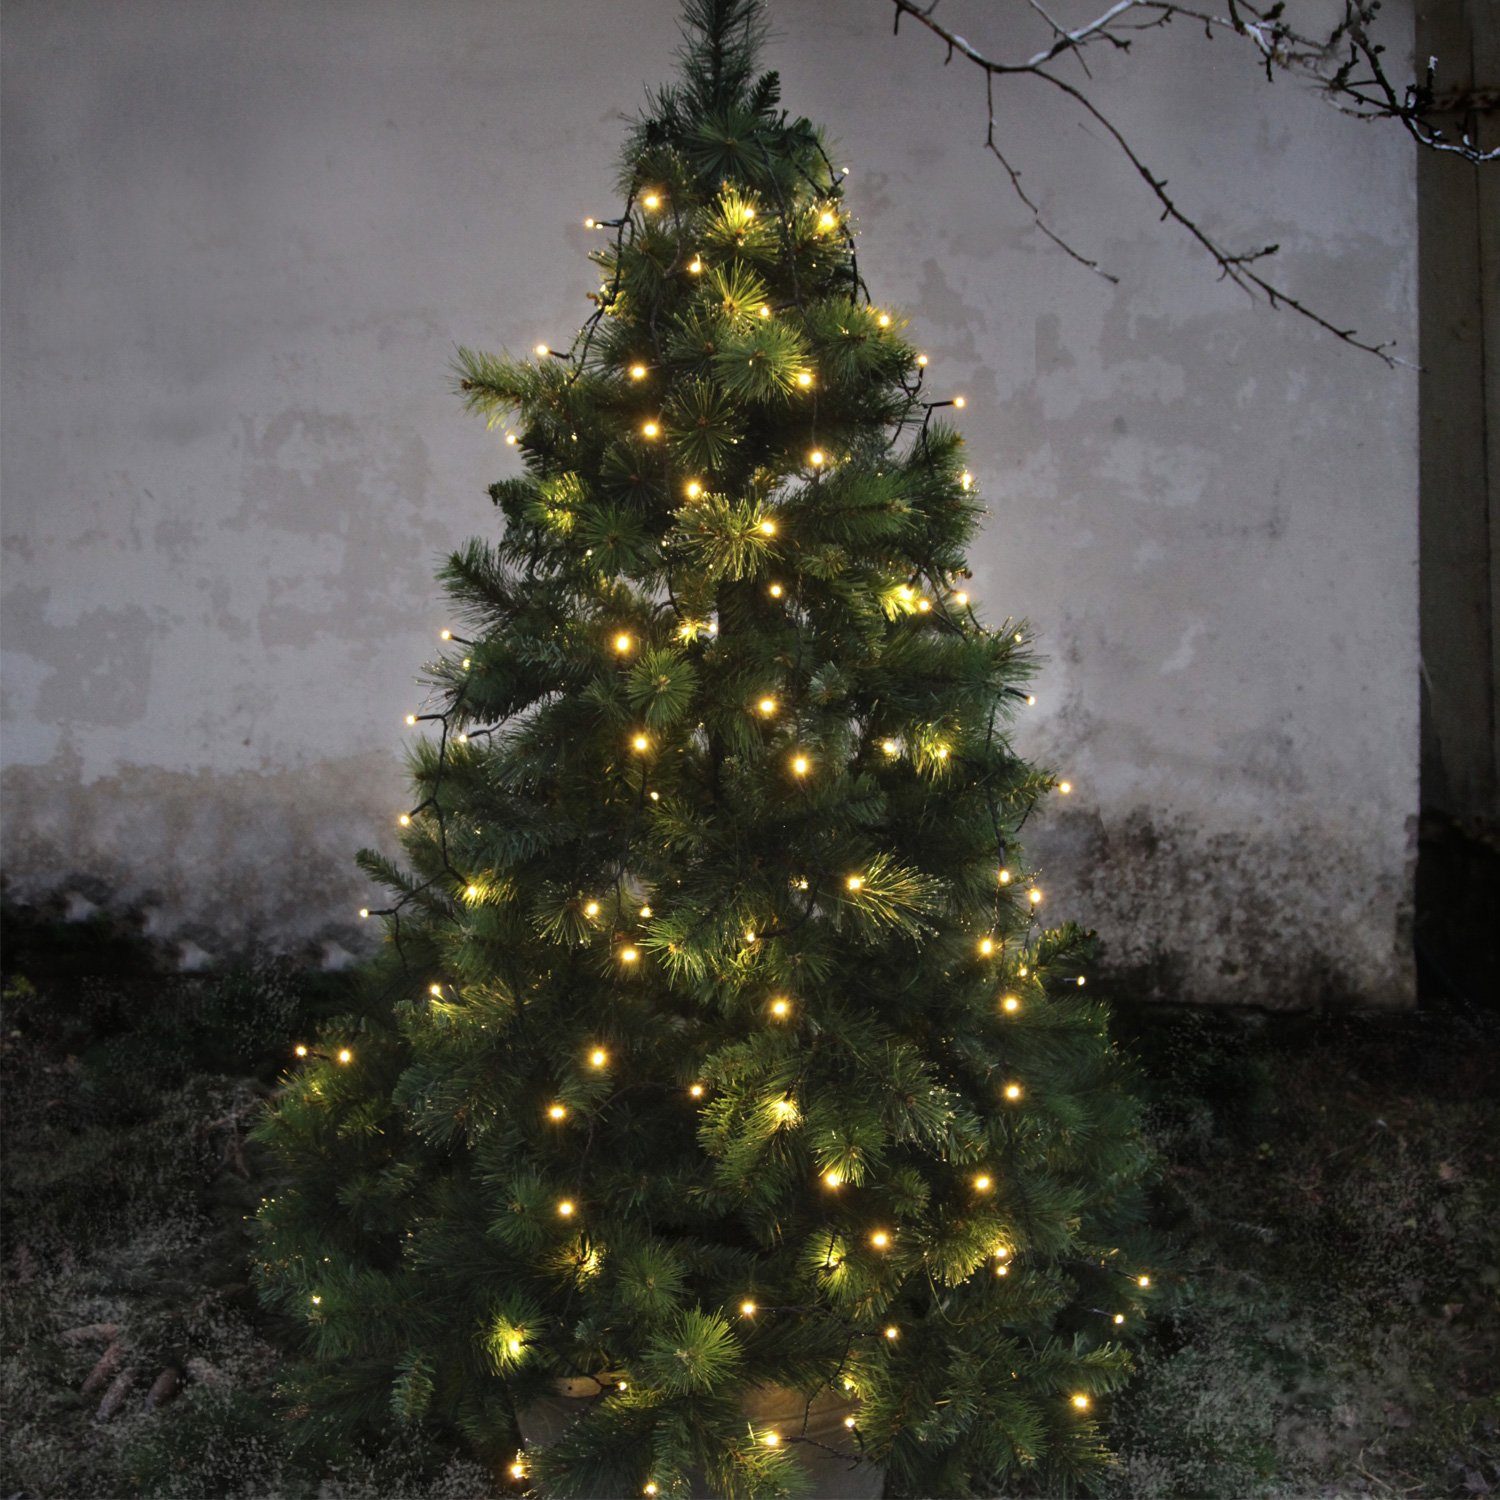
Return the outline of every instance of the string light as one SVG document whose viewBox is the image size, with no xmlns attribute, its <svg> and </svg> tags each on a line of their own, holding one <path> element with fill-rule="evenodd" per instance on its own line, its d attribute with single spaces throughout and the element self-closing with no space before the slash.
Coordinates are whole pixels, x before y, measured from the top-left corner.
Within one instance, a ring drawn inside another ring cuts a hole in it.
<svg viewBox="0 0 1500 1500">
<path fill-rule="evenodd" d="M 884 1250 L 889 1247 L 891 1240 L 889 1233 L 884 1230 L 876 1230 L 870 1236 L 871 1245 L 878 1250 Z"/>
<path fill-rule="evenodd" d="M 554 1121 L 561 1121 L 566 1117 L 567 1113 L 565 1106 L 555 1103 L 548 1107 L 547 1113 L 548 1118 Z"/>
<path fill-rule="evenodd" d="M 557 1206 L 557 1211 L 560 1216 L 566 1218 L 571 1217 L 575 1211 L 575 1204 L 570 1200 L 561 1200 Z"/>
<path fill-rule="evenodd" d="M 877 316 L 877 323 L 879 327 L 886 328 L 890 326 L 891 320 L 889 313 L 883 312 Z"/>
<path fill-rule="evenodd" d="M 834 228 L 837 223 L 837 217 L 830 211 L 825 210 L 820 216 L 818 222 L 818 228 L 825 232 Z"/>
<path fill-rule="evenodd" d="M 790 1121 L 796 1118 L 798 1114 L 797 1102 L 788 1096 L 784 1096 L 774 1102 L 774 1110 L 778 1117 L 786 1121 Z"/>
<path fill-rule="evenodd" d="M 1113 1317 L 1112 1321 L 1116 1326 L 1123 1325 L 1126 1321 L 1126 1316 L 1122 1313 L 1116 1313 Z"/>
<path fill-rule="evenodd" d="M 465 887 L 465 894 L 468 899 L 472 901 L 478 897 L 480 893 L 478 885 L 470 884 Z"/>
<path fill-rule="evenodd" d="M 643 1490 L 643 1494 L 649 1497 L 655 1497 L 658 1493 L 658 1486 L 653 1482 L 648 1481 Z"/>
<path fill-rule="evenodd" d="M 595 1068 L 603 1068 L 608 1060 L 608 1053 L 603 1048 L 596 1048 L 591 1051 L 588 1058 L 589 1064 Z"/>
<path fill-rule="evenodd" d="M 645 378 L 648 372 L 647 367 L 643 364 L 637 363 L 630 366 L 628 371 L 629 375 L 632 380 L 640 380 Z"/>
<path fill-rule="evenodd" d="M 800 371 L 796 378 L 798 386 L 804 389 L 810 388 L 813 383 L 813 375 L 807 371 Z"/>
<path fill-rule="evenodd" d="M 761 304 L 758 309 L 759 316 L 763 319 L 767 319 L 771 317 L 772 311 L 768 304 Z"/>
<path fill-rule="evenodd" d="M 973 1186 L 976 1191 L 981 1193 L 988 1192 L 992 1186 L 992 1180 L 989 1175 L 981 1173 L 975 1176 L 973 1180 Z"/>
<path fill-rule="evenodd" d="M 592 230 L 597 227 L 597 220 L 592 216 L 587 216 L 583 221 L 584 228 Z"/>
<path fill-rule="evenodd" d="M 417 718 L 415 714 L 408 713 L 405 717 L 405 722 L 408 727 L 416 726 Z"/>
<path fill-rule="evenodd" d="M 783 585 L 778 583 L 771 583 L 767 589 L 772 598 L 782 598 L 784 591 Z"/>
<path fill-rule="evenodd" d="M 765 535 L 775 535 L 777 528 L 775 522 L 769 519 L 762 521 L 759 526 L 760 532 Z"/>
<path fill-rule="evenodd" d="M 1065 780 L 1059 783 L 1057 787 L 1058 792 L 1062 795 L 1069 795 L 1073 790 L 1071 782 Z"/>
<path fill-rule="evenodd" d="M 842 1186 L 844 1179 L 842 1174 L 835 1168 L 830 1168 L 822 1174 L 822 1181 L 827 1188 L 835 1190 Z"/>
<path fill-rule="evenodd" d="M 740 1311 L 742 1316 L 749 1317 L 753 1316 L 757 1310 L 757 1305 L 754 1301 L 746 1300 L 740 1304 Z"/>
<path fill-rule="evenodd" d="M 890 757 L 896 757 L 899 753 L 900 747 L 897 741 L 887 738 L 882 743 L 882 749 L 885 754 Z"/>
<path fill-rule="evenodd" d="M 294 1055 L 300 1058 L 305 1058 L 308 1054 L 308 1047 L 304 1044 L 298 1044 L 294 1049 Z"/>
<path fill-rule="evenodd" d="M 337 1052 L 336 1057 L 338 1062 L 343 1065 L 349 1064 L 353 1058 L 353 1054 L 350 1048 L 342 1048 Z"/>
<path fill-rule="evenodd" d="M 825 461 L 825 455 L 821 449 L 812 449 L 808 455 L 808 461 L 810 465 L 816 468 L 824 465 Z"/>
<path fill-rule="evenodd" d="M 1149 1275 L 1141 1274 L 1136 1279 L 1137 1285 L 1143 1289 L 1151 1286 L 1151 1279 Z"/>
<path fill-rule="evenodd" d="M 647 439 L 655 439 L 659 434 L 660 430 L 659 423 L 649 420 L 642 424 L 641 431 L 642 435 Z"/>
<path fill-rule="evenodd" d="M 1076 983 L 1079 988 L 1085 987 L 1087 981 L 1085 977 L 1081 975 L 1077 977 Z"/>
<path fill-rule="evenodd" d="M 640 752 L 645 752 L 649 747 L 649 740 L 647 736 L 643 734 L 636 734 L 632 740 L 632 746 L 635 751 Z"/>
<path fill-rule="evenodd" d="M 857 1419 L 852 1415 L 844 1417 L 844 1426 L 851 1431 L 857 1426 Z"/>
<path fill-rule="evenodd" d="M 365 907 L 361 907 L 358 911 L 359 918 L 363 920 L 369 918 L 370 914 L 369 908 Z"/>
<path fill-rule="evenodd" d="M 516 1460 L 509 1467 L 509 1472 L 513 1478 L 520 1480 L 526 1478 L 526 1470 L 519 1454 Z"/>
<path fill-rule="evenodd" d="M 916 358 L 916 362 L 919 367 L 925 369 L 929 362 L 928 356 L 924 353 L 919 353 Z"/>
<path fill-rule="evenodd" d="M 452 633 L 450 629 L 445 628 L 440 631 L 440 639 L 444 641 L 448 641 L 452 639 Z"/>
<path fill-rule="evenodd" d="M 534 346 L 534 353 L 539 357 L 544 357 L 548 355 L 550 351 L 549 347 L 545 342 L 540 342 Z"/>
<path fill-rule="evenodd" d="M 1019 1010 L 1020 1006 L 1020 1000 L 1014 995 L 1006 995 L 1001 1002 L 1003 1010 L 1008 1013 L 1013 1013 Z"/>
<path fill-rule="evenodd" d="M 631 650 L 634 643 L 630 635 L 623 632 L 615 636 L 613 644 L 616 652 L 622 654 L 627 653 Z"/>
<path fill-rule="evenodd" d="M 411 818 L 409 814 L 403 813 L 398 818 L 398 822 L 399 826 L 404 827 L 410 826 Z"/>
<path fill-rule="evenodd" d="M 969 603 L 969 597 L 967 593 L 963 591 L 958 591 L 953 597 L 955 604 L 961 608 L 966 607 Z"/>
<path fill-rule="evenodd" d="M 971 489 L 974 481 L 972 473 L 966 469 L 962 473 L 960 477 L 961 488 L 966 492 Z"/>
<path fill-rule="evenodd" d="M 702 483 L 695 479 L 688 481 L 685 487 L 685 493 L 689 499 L 699 499 L 704 492 Z"/>
<path fill-rule="evenodd" d="M 978 945 L 978 951 L 983 956 L 990 956 L 995 951 L 995 942 L 992 937 L 987 936 L 979 940 Z"/>
<path fill-rule="evenodd" d="M 770 1009 L 773 1015 L 779 1018 L 783 1018 L 790 1014 L 790 1002 L 785 998 L 778 998 L 772 1002 Z"/>
<path fill-rule="evenodd" d="M 952 398 L 952 403 L 955 408 L 961 409 L 966 406 L 966 397 L 962 395 L 958 395 Z"/>
<path fill-rule="evenodd" d="M 1028 902 L 1034 906 L 1041 904 L 1043 898 L 1043 894 L 1039 888 L 1033 886 L 1028 890 L 1027 895 Z"/>
<path fill-rule="evenodd" d="M 514 432 L 507 432 L 505 436 L 505 442 L 507 446 L 516 446 L 518 442 L 518 438 Z"/>
<path fill-rule="evenodd" d="M 320 1294 L 314 1294 L 310 1296 L 310 1301 L 312 1305 L 316 1306 L 321 1304 L 322 1298 Z"/>
<path fill-rule="evenodd" d="M 1014 1102 L 1019 1100 L 1022 1096 L 1022 1090 L 1020 1084 L 1012 1083 L 1006 1086 L 1004 1090 L 1004 1097 L 1008 1100 Z"/>
<path fill-rule="evenodd" d="M 695 1083 L 690 1086 L 688 1090 L 690 1097 L 697 1099 L 703 1097 L 705 1090 L 704 1085 L 700 1083 Z"/>
<path fill-rule="evenodd" d="M 763 1444 L 768 1447 L 774 1448 L 779 1446 L 781 1440 L 779 1434 L 774 1431 L 768 1431 L 763 1434 L 762 1439 Z"/>
<path fill-rule="evenodd" d="M 638 960 L 639 956 L 638 950 L 635 947 L 626 945 L 620 952 L 620 957 L 621 961 L 627 964 L 633 964 Z"/>
<path fill-rule="evenodd" d="M 687 270 L 694 275 L 701 273 L 703 266 L 701 259 L 697 256 L 693 256 L 695 257 L 688 263 Z"/>
<path fill-rule="evenodd" d="M 1009 1266 L 1004 1264 L 997 1264 L 994 1270 L 994 1274 L 998 1277 L 1005 1277 L 1009 1275 Z"/>
<path fill-rule="evenodd" d="M 885 1328 L 884 1333 L 885 1338 L 890 1341 L 894 1341 L 900 1337 L 900 1331 L 896 1326 L 890 1325 Z"/>
<path fill-rule="evenodd" d="M 791 762 L 791 769 L 796 776 L 805 776 L 810 771 L 810 761 L 805 755 L 796 755 Z"/>
<path fill-rule="evenodd" d="M 1089 1396 L 1083 1393 L 1076 1393 L 1071 1398 L 1071 1403 L 1075 1409 L 1082 1411 L 1088 1409 L 1091 1403 Z"/>
<path fill-rule="evenodd" d="M 640 908 L 639 916 L 643 919 L 649 919 L 652 915 L 652 909 L 649 905 L 645 905 Z"/>
<path fill-rule="evenodd" d="M 600 910 L 600 904 L 596 901 L 589 901 L 584 908 L 585 915 L 591 918 L 597 916 Z"/>
<path fill-rule="evenodd" d="M 757 710 L 763 716 L 769 717 L 776 713 L 778 706 L 777 701 L 773 698 L 768 696 L 760 699 L 757 704 Z"/>
<path fill-rule="evenodd" d="M 655 192 L 649 192 L 642 197 L 642 204 L 645 209 L 649 211 L 656 211 L 661 205 L 662 200 L 660 195 Z"/>
<path fill-rule="evenodd" d="M 997 880 L 1002 885 L 1006 885 L 1012 882 L 1012 874 L 1008 868 L 1003 867 L 998 871 Z"/>
<path fill-rule="evenodd" d="M 443 993 L 441 984 L 433 983 L 429 987 L 429 994 L 435 998 L 441 998 Z"/>
</svg>

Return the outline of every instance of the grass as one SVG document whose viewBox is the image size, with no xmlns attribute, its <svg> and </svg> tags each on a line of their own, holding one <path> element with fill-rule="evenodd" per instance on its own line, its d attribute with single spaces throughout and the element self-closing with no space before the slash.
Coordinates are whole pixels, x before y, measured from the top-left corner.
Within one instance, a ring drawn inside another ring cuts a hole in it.
<svg viewBox="0 0 1500 1500">
<path fill-rule="evenodd" d="M 1500 1492 L 1500 1170 L 1500 1023 L 1454 1006 L 1402 1015 L 1271 1017 L 1121 1005 L 1121 1038 L 1138 1054 L 1158 1168 L 1155 1218 L 1177 1248 L 1157 1273 L 1158 1313 L 1141 1346 L 1137 1378 L 1111 1412 L 1116 1463 L 1106 1500 L 1328 1496 L 1469 1496 Z M 313 1452 L 293 1445 L 275 1392 L 287 1333 L 256 1304 L 245 1274 L 248 1226 L 266 1171 L 243 1137 L 301 1029 L 338 1006 L 341 980 L 262 966 L 216 975 L 164 973 L 147 945 L 112 925 L 7 911 L 1 1063 L 5 1152 L 0 1255 L 0 1399 L 8 1416 L 0 1456 L 0 1496 L 13 1500 L 147 1496 L 186 1500 L 466 1500 L 495 1493 L 482 1468 L 417 1433 L 362 1452 Z M 82 1393 L 110 1344 L 119 1344 L 119 1364 Z M 175 1398 L 153 1404 L 147 1395 L 160 1378 L 177 1384 Z"/>
</svg>

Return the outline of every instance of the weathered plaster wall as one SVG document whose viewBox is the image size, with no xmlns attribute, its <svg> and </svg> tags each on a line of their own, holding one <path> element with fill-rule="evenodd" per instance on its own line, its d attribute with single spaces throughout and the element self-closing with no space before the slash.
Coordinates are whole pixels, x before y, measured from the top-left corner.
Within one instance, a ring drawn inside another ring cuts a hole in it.
<svg viewBox="0 0 1500 1500">
<path fill-rule="evenodd" d="M 348 858 L 360 843 L 385 840 L 403 796 L 400 720 L 443 614 L 431 573 L 438 554 L 493 519 L 482 488 L 507 467 L 503 449 L 445 391 L 451 347 L 564 339 L 587 310 L 584 215 L 606 208 L 619 118 L 669 66 L 673 0 L 359 0 L 10 0 L 4 40 L 5 858 L 12 890 L 141 904 L 193 962 L 251 937 L 341 960 L 370 936 L 349 919 L 364 889 Z M 976 592 L 992 615 L 1029 616 L 1052 654 L 1027 739 L 1078 787 L 1031 837 L 1053 912 L 1100 926 L 1116 964 L 1168 976 L 1192 997 L 1289 1005 L 1332 994 L 1391 1004 L 1410 995 L 1406 942 L 1417 779 L 1416 382 L 1235 295 L 1156 213 L 1104 140 L 1026 85 L 1005 105 L 1004 138 L 1051 215 L 1121 278 L 1112 288 L 1040 239 L 981 150 L 981 87 L 916 34 L 894 39 L 880 0 L 773 0 L 788 103 L 827 122 L 848 161 L 872 290 L 909 310 L 938 384 L 967 392 L 973 462 L 993 511 L 976 559 Z M 1414 346 L 1414 167 L 1399 135 L 1353 124 L 1184 31 L 1142 39 L 1134 62 L 1098 55 L 1098 91 L 1180 196 L 1234 243 L 1281 242 L 1280 276 L 1332 314 Z M 972 5 L 951 17 L 994 48 L 1025 49 L 1020 22 Z"/>
</svg>

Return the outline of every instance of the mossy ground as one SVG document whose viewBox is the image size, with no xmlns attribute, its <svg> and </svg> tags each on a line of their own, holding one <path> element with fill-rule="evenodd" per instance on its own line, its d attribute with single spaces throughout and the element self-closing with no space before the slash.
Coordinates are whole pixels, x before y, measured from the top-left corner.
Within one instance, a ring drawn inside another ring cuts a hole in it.
<svg viewBox="0 0 1500 1500">
<path fill-rule="evenodd" d="M 1121 1036 L 1138 1054 L 1159 1166 L 1156 1217 L 1176 1248 L 1157 1272 L 1157 1314 L 1140 1347 L 1138 1377 L 1113 1409 L 1113 1497 L 1466 1496 L 1500 1491 L 1500 1016 L 1447 1007 L 1403 1015 L 1277 1018 L 1122 1005 Z M 287 1332 L 257 1306 L 245 1272 L 249 1220 L 267 1173 L 243 1136 L 299 1034 L 338 1003 L 339 980 L 262 967 L 194 977 L 163 972 L 145 945 L 109 925 L 11 911 L 5 920 L 5 1006 L 0 1063 L 5 1092 L 0 1399 L 6 1413 L 0 1491 L 5 1500 L 131 1496 L 263 1500 L 466 1500 L 495 1493 L 490 1477 L 451 1448 L 423 1434 L 399 1434 L 363 1453 L 299 1449 L 275 1393 Z M 176 1398 L 151 1408 L 147 1392 L 166 1369 L 179 1381 Z M 81 1390 L 111 1342 L 120 1362 L 87 1396 Z M 113 1387 L 119 1405 L 105 1420 L 98 1409 Z"/>
</svg>

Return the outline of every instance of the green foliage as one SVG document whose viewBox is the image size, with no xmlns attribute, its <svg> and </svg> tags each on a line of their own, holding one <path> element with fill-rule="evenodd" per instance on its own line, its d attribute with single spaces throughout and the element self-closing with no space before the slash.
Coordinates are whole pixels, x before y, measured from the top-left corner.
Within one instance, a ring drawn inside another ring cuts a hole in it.
<svg viewBox="0 0 1500 1500">
<path fill-rule="evenodd" d="M 778 81 L 754 67 L 761 12 L 751 0 L 689 0 L 681 81 L 656 94 L 628 140 L 619 180 L 625 205 L 599 251 L 595 316 L 557 352 L 519 360 L 459 350 L 455 379 L 468 406 L 506 432 L 518 469 L 490 490 L 504 533 L 456 551 L 441 574 L 464 633 L 429 670 L 437 735 L 413 753 L 414 807 L 404 866 L 366 853 L 361 864 L 386 890 L 387 946 L 364 974 L 360 1003 L 327 1026 L 262 1130 L 287 1179 L 260 1213 L 262 1294 L 302 1332 L 308 1421 L 325 1436 L 394 1421 L 465 1433 L 490 1462 L 515 1453 L 519 1417 L 560 1378 L 599 1382 L 587 1416 L 527 1460 L 542 1491 L 559 1495 L 681 1490 L 696 1473 L 719 1495 L 790 1494 L 805 1477 L 794 1434 L 775 1446 L 747 1427 L 741 1400 L 757 1384 L 854 1391 L 859 1442 L 906 1493 L 980 1493 L 1027 1481 L 1071 1489 L 1104 1462 L 1096 1412 L 1073 1403 L 1114 1389 L 1127 1365 L 1112 1318 L 1142 1305 L 1130 1243 L 1145 1158 L 1104 1008 L 1067 987 L 1088 960 L 1082 933 L 1041 929 L 1015 834 L 1053 782 L 1012 750 L 1009 722 L 1034 665 L 1024 627 L 984 622 L 962 588 L 980 509 L 957 430 L 940 422 L 901 314 L 872 304 L 857 273 L 843 187 L 811 125 L 780 108 Z"/>
</svg>

